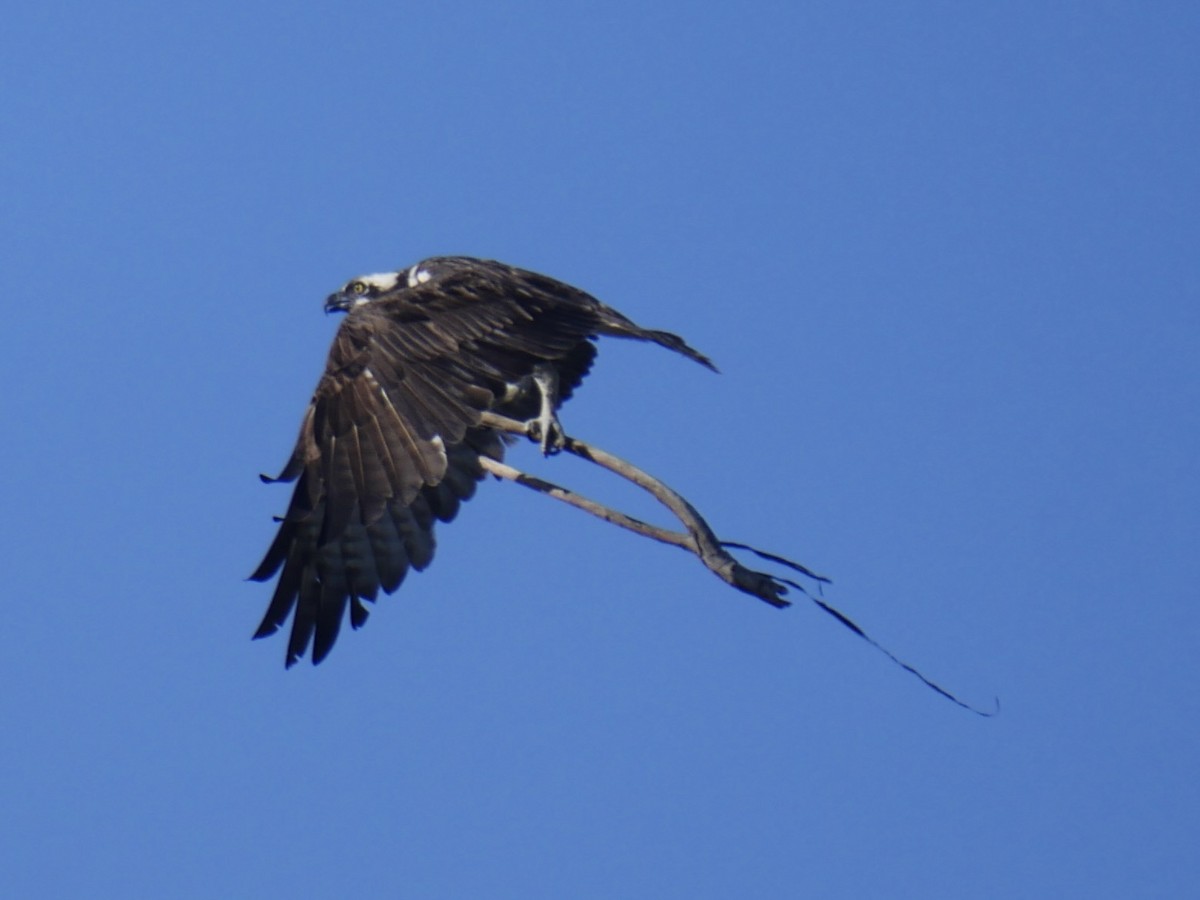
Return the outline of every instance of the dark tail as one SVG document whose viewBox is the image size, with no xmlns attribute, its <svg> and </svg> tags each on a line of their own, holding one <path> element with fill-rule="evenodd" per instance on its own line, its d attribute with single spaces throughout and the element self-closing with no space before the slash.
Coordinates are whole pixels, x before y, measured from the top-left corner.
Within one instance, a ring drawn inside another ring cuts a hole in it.
<svg viewBox="0 0 1200 900">
<path fill-rule="evenodd" d="M 679 336 L 669 332 L 643 328 L 616 310 L 592 299 L 595 306 L 592 310 L 594 326 L 598 325 L 597 331 L 601 334 L 653 342 L 665 348 L 686 356 L 714 372 L 719 371 L 710 359 L 690 346 Z"/>
<path fill-rule="evenodd" d="M 628 335 L 639 339 L 651 341 L 663 347 L 686 356 L 700 364 L 715 372 L 719 371 L 712 361 L 707 357 L 687 344 L 681 337 L 669 332 L 639 328 L 636 332 Z"/>
</svg>

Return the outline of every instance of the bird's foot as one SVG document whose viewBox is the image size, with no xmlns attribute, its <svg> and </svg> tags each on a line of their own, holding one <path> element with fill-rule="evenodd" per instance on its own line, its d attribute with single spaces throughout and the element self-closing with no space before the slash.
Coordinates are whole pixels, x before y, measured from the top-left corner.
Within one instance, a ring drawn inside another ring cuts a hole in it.
<svg viewBox="0 0 1200 900">
<path fill-rule="evenodd" d="M 534 440 L 539 442 L 543 455 L 547 456 L 556 454 L 562 450 L 566 443 L 566 436 L 556 415 L 551 414 L 544 414 L 525 423 L 528 435 Z"/>
</svg>

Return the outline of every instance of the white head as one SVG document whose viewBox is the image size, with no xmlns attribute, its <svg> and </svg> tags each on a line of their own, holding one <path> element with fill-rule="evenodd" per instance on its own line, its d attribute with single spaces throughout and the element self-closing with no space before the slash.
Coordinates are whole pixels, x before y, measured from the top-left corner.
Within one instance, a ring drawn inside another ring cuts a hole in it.
<svg viewBox="0 0 1200 900">
<path fill-rule="evenodd" d="M 393 291 L 400 282 L 400 273 L 393 272 L 389 273 L 376 273 L 357 277 L 349 281 L 325 300 L 325 312 L 340 311 L 344 312 L 369 302 L 383 294 Z"/>
</svg>

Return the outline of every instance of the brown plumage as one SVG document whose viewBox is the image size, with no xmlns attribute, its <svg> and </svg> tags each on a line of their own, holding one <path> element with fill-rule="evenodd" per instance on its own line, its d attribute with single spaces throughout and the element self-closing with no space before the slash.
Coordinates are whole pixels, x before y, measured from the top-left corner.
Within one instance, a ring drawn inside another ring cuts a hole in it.
<svg viewBox="0 0 1200 900">
<path fill-rule="evenodd" d="M 533 376 L 548 367 L 557 375 L 557 394 L 546 401 L 553 410 L 578 387 L 595 357 L 594 337 L 606 335 L 652 341 L 715 370 L 711 362 L 674 334 L 644 329 L 586 293 L 550 278 L 497 262 L 463 257 L 436 257 L 399 272 L 356 278 L 326 300 L 326 310 L 348 312 L 334 339 L 326 367 L 304 417 L 296 447 L 280 476 L 265 481 L 298 481 L 276 537 L 251 579 L 265 582 L 279 573 L 279 583 L 255 638 L 275 633 L 295 609 L 285 664 L 292 666 L 313 642 L 312 662 L 319 663 L 332 647 L 347 609 L 355 629 L 367 619 L 366 601 L 397 589 L 410 567 L 422 571 L 433 558 L 435 521 L 450 521 L 483 477 L 480 455 L 501 459 L 505 445 L 499 433 L 478 424 L 485 409 L 522 419 L 533 416 L 543 404 Z"/>
</svg>

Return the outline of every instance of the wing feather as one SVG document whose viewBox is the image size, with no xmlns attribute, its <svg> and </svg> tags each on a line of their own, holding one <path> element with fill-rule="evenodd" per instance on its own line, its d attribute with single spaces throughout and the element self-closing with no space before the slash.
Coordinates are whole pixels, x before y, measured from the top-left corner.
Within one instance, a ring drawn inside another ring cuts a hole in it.
<svg viewBox="0 0 1200 900">
<path fill-rule="evenodd" d="M 302 657 L 310 642 L 316 627 L 316 622 L 319 612 L 319 602 L 322 586 L 317 575 L 315 559 L 310 558 L 302 563 L 298 575 L 298 586 L 292 630 L 289 636 L 286 665 L 290 666 Z"/>
<path fill-rule="evenodd" d="M 389 512 L 367 528 L 368 537 L 379 579 L 379 586 L 387 593 L 393 593 L 402 582 L 409 568 L 409 560 L 402 540 L 393 518 Z"/>
</svg>

